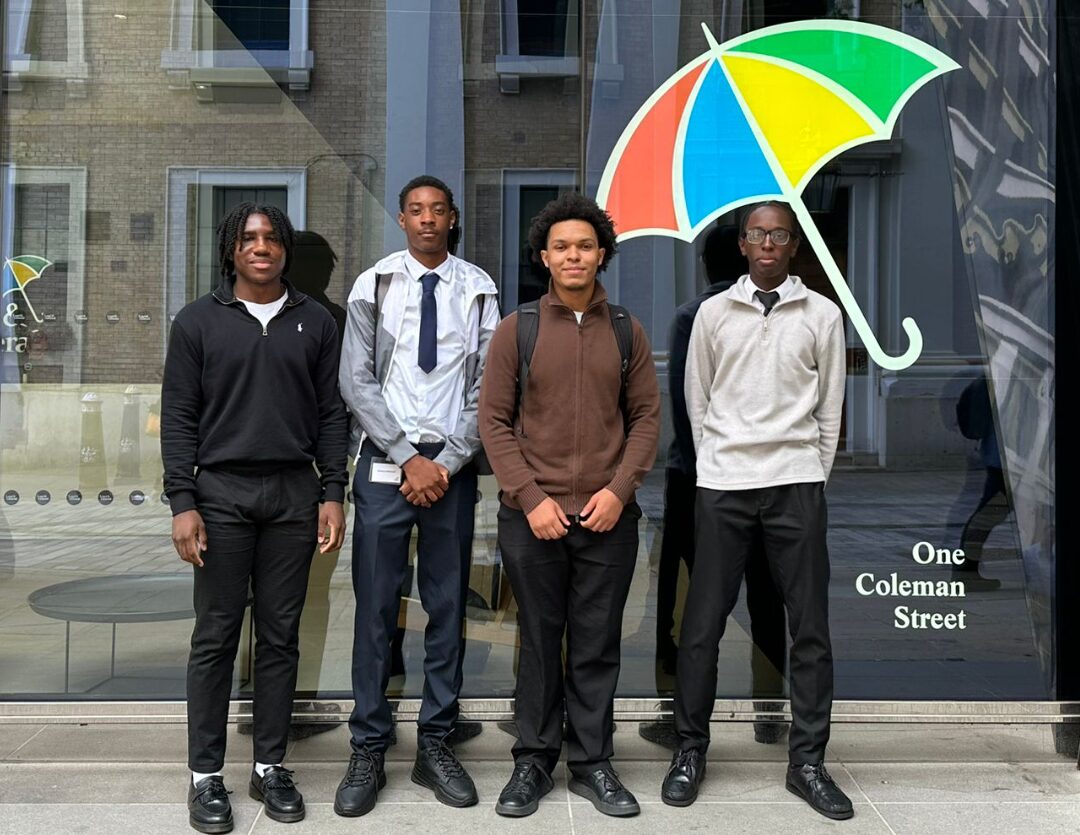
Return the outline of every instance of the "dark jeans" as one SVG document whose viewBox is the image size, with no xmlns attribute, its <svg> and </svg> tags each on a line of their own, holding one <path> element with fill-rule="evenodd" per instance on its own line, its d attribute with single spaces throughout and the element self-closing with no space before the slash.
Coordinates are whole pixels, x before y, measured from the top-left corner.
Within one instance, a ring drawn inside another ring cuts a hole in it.
<svg viewBox="0 0 1080 835">
<path fill-rule="evenodd" d="M 746 563 L 746 600 L 754 649 L 752 656 L 753 696 L 779 698 L 783 693 L 783 675 L 786 657 L 785 614 L 783 600 L 772 580 L 760 536 L 757 532 Z M 680 561 L 686 563 L 689 575 L 693 573 L 696 490 L 696 477 L 669 467 L 666 471 L 664 524 L 658 573 L 657 608 L 657 651 L 659 655 L 673 650 L 675 644 L 673 635 Z"/>
<path fill-rule="evenodd" d="M 284 757 L 297 675 L 299 622 L 306 594 L 309 568 L 316 544 L 320 483 L 312 466 L 259 475 L 201 469 L 197 476 L 197 507 L 206 527 L 208 548 L 203 554 L 204 568 L 194 567 L 194 606 L 196 617 L 187 672 L 189 768 L 203 773 L 221 770 L 225 758 L 227 718 L 233 671 L 245 609 L 251 592 L 255 641 L 253 727 L 254 760 L 261 763 L 280 763 Z"/>
<path fill-rule="evenodd" d="M 424 641 L 425 649 L 423 699 L 418 721 L 418 739 L 421 747 L 447 736 L 458 716 L 464 646 L 462 634 L 471 557 L 477 487 L 476 469 L 470 464 L 451 478 L 448 491 L 429 508 L 415 507 L 402 496 L 397 485 L 370 482 L 371 459 L 385 457 L 373 444 L 365 441 L 357 467 L 353 490 L 356 509 L 352 561 L 353 586 L 356 599 L 352 672 L 355 705 L 350 720 L 353 750 L 386 751 L 393 725 L 392 711 L 385 694 L 391 673 L 391 646 L 397 631 L 403 579 L 408 563 L 410 538 L 414 527 L 418 530 L 417 580 L 421 603 L 428 618 Z M 423 456 L 433 459 L 442 448 L 442 444 L 421 444 L 416 447 Z"/>
<path fill-rule="evenodd" d="M 793 720 L 789 740 L 789 760 L 797 765 L 822 761 L 829 736 L 833 683 L 832 656 L 828 620 L 828 591 L 830 571 L 826 540 L 827 514 L 822 482 L 735 491 L 697 490 L 697 532 L 695 564 L 680 635 L 675 704 L 676 727 L 684 748 L 706 749 L 709 741 L 709 722 L 716 694 L 718 645 L 737 600 L 747 561 L 756 537 L 760 535 L 772 576 L 784 599 L 792 642 L 790 653 L 790 689 Z"/>
<path fill-rule="evenodd" d="M 592 533 L 575 522 L 563 539 L 548 541 L 535 538 L 523 513 L 501 504 L 498 514 L 499 545 L 518 607 L 520 651 L 515 693 L 515 721 L 519 740 L 512 749 L 515 761 L 532 761 L 549 773 L 555 768 L 561 751 L 564 703 L 569 727 L 568 762 L 573 773 L 585 773 L 609 761 L 613 753 L 612 737 L 613 703 L 620 667 L 620 648 L 623 613 L 636 562 L 640 508 L 634 503 L 627 506 L 615 528 L 605 533 Z M 563 634 L 566 638 L 565 674 L 563 659 Z"/>
</svg>

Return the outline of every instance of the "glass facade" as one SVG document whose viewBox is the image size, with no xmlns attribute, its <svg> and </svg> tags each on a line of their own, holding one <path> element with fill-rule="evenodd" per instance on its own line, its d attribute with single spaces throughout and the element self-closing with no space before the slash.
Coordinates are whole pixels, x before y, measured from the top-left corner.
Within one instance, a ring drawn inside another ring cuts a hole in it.
<svg viewBox="0 0 1080 835">
<path fill-rule="evenodd" d="M 526 244 L 529 219 L 550 199 L 572 189 L 596 196 L 608 160 L 634 114 L 670 76 L 709 50 L 702 23 L 722 42 L 775 23 L 818 18 L 858 20 L 911 36 L 949 56 L 960 67 L 922 86 L 906 101 L 890 138 L 850 148 L 817 172 L 802 194 L 823 243 L 886 355 L 907 351 L 906 316 L 922 329 L 923 350 L 911 366 L 893 371 L 876 362 L 846 311 L 848 373 L 838 461 L 829 483 L 832 623 L 837 699 L 1050 700 L 1058 697 L 1055 637 L 1054 206 L 1054 8 L 1049 2 L 970 3 L 965 0 L 830 0 L 818 4 L 753 0 L 396 0 L 359 4 L 274 0 L 148 0 L 134 5 L 76 0 L 4 0 L 0 159 L 2 277 L 0 391 L 0 700 L 181 699 L 192 614 L 190 569 L 173 552 L 159 453 L 161 369 L 171 320 L 184 304 L 209 290 L 217 273 L 214 228 L 228 208 L 248 198 L 283 207 L 303 236 L 290 278 L 340 316 L 354 277 L 405 242 L 396 220 L 398 189 L 415 174 L 431 173 L 451 184 L 462 212 L 460 255 L 495 278 L 504 314 L 545 291 Z M 705 288 L 705 230 L 691 242 L 646 235 L 627 240 L 602 282 L 646 326 L 665 394 L 664 434 L 655 468 L 639 492 L 641 545 L 624 623 L 621 696 L 669 695 L 675 680 L 658 645 L 658 590 L 664 573 L 677 590 L 672 619 L 677 627 L 687 568 L 662 560 L 666 458 L 673 435 L 667 381 L 669 330 L 676 308 Z M 465 696 L 509 697 L 517 650 L 516 609 L 496 543 L 497 484 L 481 479 L 466 631 Z M 348 537 L 341 554 L 316 556 L 302 626 L 300 690 L 314 696 L 349 697 L 353 612 Z M 722 644 L 718 697 L 761 695 L 784 671 L 754 646 L 748 608 L 741 602 Z M 424 616 L 411 576 L 403 589 L 393 693 L 411 697 L 421 693 Z M 839 299 L 814 247 L 803 246 L 793 269 L 812 288 Z M 735 278 L 743 269 L 733 242 L 724 236 L 714 278 Z M 247 639 L 235 672 L 238 696 L 250 691 Z M 979 575 L 959 570 L 957 552 L 981 558 Z M 823 124 L 805 125 L 808 143 Z"/>
</svg>

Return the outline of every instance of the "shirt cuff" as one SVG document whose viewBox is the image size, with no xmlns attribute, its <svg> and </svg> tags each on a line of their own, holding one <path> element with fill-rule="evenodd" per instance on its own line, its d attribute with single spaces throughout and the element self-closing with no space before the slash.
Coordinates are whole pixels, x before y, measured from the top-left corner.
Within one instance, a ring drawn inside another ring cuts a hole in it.
<svg viewBox="0 0 1080 835">
<path fill-rule="evenodd" d="M 169 499 L 169 505 L 172 515 L 175 516 L 188 511 L 193 510 L 197 508 L 194 492 L 186 490 L 171 491 L 166 494 Z"/>
<path fill-rule="evenodd" d="M 344 485 L 338 482 L 334 482 L 323 486 L 323 495 L 319 503 L 328 502 L 344 503 L 344 493 L 345 495 Z"/>
</svg>

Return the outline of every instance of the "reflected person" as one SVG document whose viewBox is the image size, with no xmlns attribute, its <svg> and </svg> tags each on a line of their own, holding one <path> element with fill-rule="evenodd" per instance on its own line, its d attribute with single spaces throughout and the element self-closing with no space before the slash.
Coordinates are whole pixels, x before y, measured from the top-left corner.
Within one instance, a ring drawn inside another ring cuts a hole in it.
<svg viewBox="0 0 1080 835">
<path fill-rule="evenodd" d="M 474 458 L 481 448 L 476 418 L 480 384 L 489 342 L 499 319 L 495 284 L 482 269 L 450 254 L 448 246 L 459 220 L 450 187 L 433 176 L 411 179 L 400 192 L 398 221 L 406 236 L 408 249 L 390 254 L 358 277 L 351 291 L 340 373 L 341 391 L 361 435 L 353 492 L 355 507 L 352 571 L 356 600 L 352 676 L 355 705 L 350 721 L 352 754 L 333 804 L 336 814 L 349 817 L 370 813 L 385 782 L 385 756 L 393 730 L 393 714 L 385 692 L 391 675 L 392 651 L 412 531 L 418 531 L 417 583 L 426 616 L 423 699 L 418 721 L 418 749 L 411 778 L 449 806 L 465 807 L 478 802 L 474 783 L 447 742 L 459 714 L 463 651 L 462 632 L 471 559 L 477 480 Z"/>
<path fill-rule="evenodd" d="M 718 646 L 738 597 L 746 564 L 758 535 L 784 600 L 792 641 L 790 653 L 791 726 L 786 787 L 828 818 L 845 819 L 853 815 L 851 803 L 825 770 L 823 755 L 829 738 L 833 672 L 828 618 L 829 564 L 824 486 L 832 467 L 839 438 L 845 383 L 845 338 L 840 308 L 787 272 L 800 240 L 795 216 L 788 204 L 768 202 L 749 207 L 741 216 L 739 246 L 750 271 L 730 288 L 703 303 L 693 325 L 686 370 L 685 392 L 697 459 L 695 559 L 680 635 L 674 714 L 681 745 L 662 784 L 663 802 L 684 807 L 695 801 L 705 770 L 716 691 Z"/>
<path fill-rule="evenodd" d="M 702 256 L 709 285 L 699 296 L 676 309 L 669 333 L 669 380 L 674 436 L 669 449 L 665 478 L 665 510 L 658 579 L 657 606 L 657 662 L 666 673 L 675 674 L 677 648 L 673 635 L 680 562 L 684 562 L 691 577 L 694 561 L 696 457 L 684 389 L 686 359 L 693 324 L 702 303 L 732 286 L 746 264 L 738 249 L 739 230 L 736 225 L 716 226 L 705 237 Z M 753 645 L 752 655 L 753 695 L 782 699 L 786 648 L 784 603 L 771 578 L 760 537 L 756 536 L 749 552 L 746 569 L 746 599 Z M 766 744 L 780 741 L 787 729 L 784 723 L 760 721 L 754 723 L 755 740 Z M 644 723 L 640 732 L 647 738 L 666 743 L 670 738 L 672 722 Z M 780 710 L 780 706 L 765 705 L 758 708 Z"/>
<path fill-rule="evenodd" d="M 546 206 L 532 221 L 528 239 L 551 276 L 548 294 L 508 316 L 495 333 L 482 386 L 480 430 L 486 452 L 502 490 L 498 518 L 498 540 L 518 608 L 520 651 L 516 680 L 514 770 L 495 807 L 500 816 L 530 816 L 553 786 L 552 775 L 560 756 L 566 707 L 569 790 L 590 800 L 601 813 L 617 816 L 637 815 L 640 807 L 611 766 L 613 702 L 619 674 L 623 612 L 636 565 L 640 511 L 634 494 L 654 463 L 658 444 L 660 399 L 651 349 L 643 327 L 623 309 L 610 304 L 597 276 L 616 254 L 615 234 L 610 218 L 593 200 L 569 192 Z"/>
<path fill-rule="evenodd" d="M 193 564 L 195 624 L 187 675 L 190 824 L 200 832 L 229 832 L 234 821 L 221 774 L 234 663 L 250 588 L 255 633 L 253 767 L 248 791 L 274 820 L 293 823 L 305 817 L 304 802 L 283 765 L 298 665 L 298 631 L 313 550 L 327 552 L 340 548 L 344 535 L 343 499 L 346 482 L 347 415 L 337 388 L 338 341 L 334 321 L 325 310 L 285 281 L 294 246 L 294 231 L 288 217 L 275 207 L 244 203 L 229 212 L 217 230 L 222 282 L 216 290 L 181 309 L 171 328 L 162 388 L 161 441 L 165 489 L 173 514 L 172 539 L 180 558 Z"/>
</svg>

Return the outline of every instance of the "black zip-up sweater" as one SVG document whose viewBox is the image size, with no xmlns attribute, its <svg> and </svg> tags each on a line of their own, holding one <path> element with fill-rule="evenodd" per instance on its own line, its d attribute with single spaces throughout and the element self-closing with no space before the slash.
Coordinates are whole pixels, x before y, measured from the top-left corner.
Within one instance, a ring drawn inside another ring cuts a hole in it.
<svg viewBox="0 0 1080 835">
<path fill-rule="evenodd" d="M 165 471 L 164 484 L 173 515 L 196 508 L 195 467 L 259 473 L 314 463 L 320 474 L 324 501 L 343 501 L 347 478 L 347 412 L 338 390 L 339 345 L 336 325 L 329 312 L 286 283 L 287 301 L 265 329 L 234 295 L 232 282 L 226 282 L 213 292 L 185 306 L 176 317 L 171 330 L 162 386 L 161 449 Z"/>
</svg>

